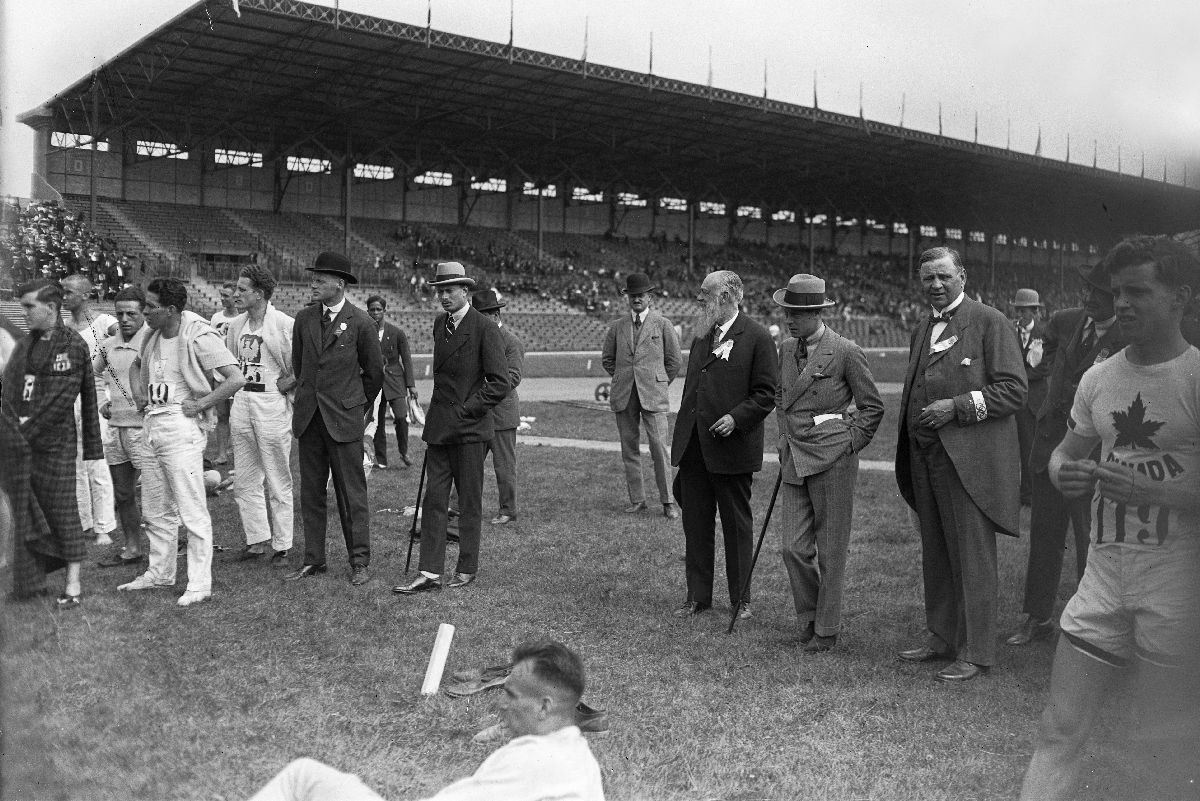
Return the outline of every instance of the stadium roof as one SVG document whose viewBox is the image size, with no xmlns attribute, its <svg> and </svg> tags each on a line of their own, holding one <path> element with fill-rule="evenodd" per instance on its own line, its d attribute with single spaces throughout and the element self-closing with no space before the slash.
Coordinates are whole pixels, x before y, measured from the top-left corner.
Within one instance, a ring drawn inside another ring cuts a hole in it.
<svg viewBox="0 0 1200 801">
<path fill-rule="evenodd" d="M 337 163 L 349 144 L 355 161 L 391 164 L 410 177 L 433 168 L 481 178 L 524 176 L 524 180 L 629 192 L 866 218 L 1104 244 L 1128 232 L 1174 232 L 1200 224 L 1200 190 L 1033 156 L 741 93 L 624 70 L 292 0 L 201 1 L 47 102 L 21 120 L 51 114 L 54 130 L 87 134 L 95 86 L 101 139 L 119 130 L 131 138 L 265 153 L 266 159 L 284 155 L 322 156 Z"/>
</svg>

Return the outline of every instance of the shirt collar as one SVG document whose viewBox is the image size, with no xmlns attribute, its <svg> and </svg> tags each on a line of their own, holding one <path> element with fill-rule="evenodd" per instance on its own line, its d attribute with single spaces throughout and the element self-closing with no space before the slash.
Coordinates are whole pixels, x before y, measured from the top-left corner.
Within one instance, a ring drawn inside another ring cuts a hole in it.
<svg viewBox="0 0 1200 801">
<path fill-rule="evenodd" d="M 450 314 L 450 319 L 454 320 L 455 328 L 461 323 L 470 308 L 469 302 L 457 311 Z"/>
<path fill-rule="evenodd" d="M 335 305 L 323 307 L 322 314 L 327 310 L 331 313 L 331 318 L 335 317 L 339 314 L 346 302 L 345 296 L 343 296 L 341 300 Z"/>
<path fill-rule="evenodd" d="M 1097 321 L 1089 317 L 1089 324 L 1092 325 L 1098 338 L 1104 336 L 1116 321 L 1115 314 L 1106 320 L 1101 321 Z"/>
<path fill-rule="evenodd" d="M 644 324 L 648 309 L 646 309 L 639 313 L 635 313 L 631 312 L 632 316 L 632 320 L 637 324 Z"/>
<path fill-rule="evenodd" d="M 129 341 L 125 341 L 120 332 L 111 337 L 112 342 L 111 347 L 114 349 L 128 349 L 140 351 L 143 342 L 147 335 L 148 327 L 144 323 Z"/>
<path fill-rule="evenodd" d="M 818 343 L 824 335 L 826 331 L 826 325 L 822 322 L 816 331 L 805 340 L 806 346 L 812 346 Z"/>
<path fill-rule="evenodd" d="M 955 300 L 942 310 L 938 310 L 934 309 L 934 313 L 939 314 L 943 314 L 947 312 L 952 312 L 960 306 L 966 297 L 964 290 Z M 942 322 L 939 320 L 935 320 L 935 322 Z"/>
<path fill-rule="evenodd" d="M 720 339 L 723 340 L 734 322 L 737 318 L 739 312 L 735 312 L 733 317 L 725 323 L 718 326 L 720 333 Z"/>
</svg>

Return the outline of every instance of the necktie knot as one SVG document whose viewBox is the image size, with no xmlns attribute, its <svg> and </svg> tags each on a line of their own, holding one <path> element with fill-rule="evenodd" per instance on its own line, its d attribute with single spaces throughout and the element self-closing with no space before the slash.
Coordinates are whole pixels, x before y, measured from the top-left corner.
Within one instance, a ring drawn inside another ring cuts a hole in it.
<svg viewBox="0 0 1200 801">
<path fill-rule="evenodd" d="M 952 318 L 956 310 L 934 310 L 931 316 L 934 321 L 941 322 L 949 322 Z"/>
<path fill-rule="evenodd" d="M 321 323 L 323 329 L 328 327 L 332 321 L 332 310 L 326 307 L 323 313 Z"/>
<path fill-rule="evenodd" d="M 804 339 L 798 339 L 797 343 L 796 354 L 797 360 L 808 358 L 808 354 L 807 341 Z"/>
</svg>

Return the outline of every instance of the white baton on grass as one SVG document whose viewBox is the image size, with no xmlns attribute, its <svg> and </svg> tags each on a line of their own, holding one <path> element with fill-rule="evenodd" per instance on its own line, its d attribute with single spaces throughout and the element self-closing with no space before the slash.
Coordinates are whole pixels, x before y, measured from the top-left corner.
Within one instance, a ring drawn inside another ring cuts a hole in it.
<svg viewBox="0 0 1200 801">
<path fill-rule="evenodd" d="M 439 626 L 421 690 L 422 695 L 433 695 L 438 692 L 455 629 L 452 624 L 443 623 Z"/>
</svg>

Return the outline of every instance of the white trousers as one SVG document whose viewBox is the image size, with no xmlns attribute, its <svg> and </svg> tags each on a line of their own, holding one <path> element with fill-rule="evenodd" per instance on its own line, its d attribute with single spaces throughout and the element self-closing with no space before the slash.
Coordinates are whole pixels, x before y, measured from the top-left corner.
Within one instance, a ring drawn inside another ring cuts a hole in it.
<svg viewBox="0 0 1200 801">
<path fill-rule="evenodd" d="M 293 439 L 291 427 L 291 406 L 283 395 L 276 393 L 239 393 L 234 398 L 230 415 L 230 433 L 236 469 L 233 488 L 247 544 L 252 545 L 270 540 L 273 551 L 288 551 L 293 545 L 294 514 L 293 503 L 293 481 L 290 463 Z M 269 498 L 271 518 L 268 524 L 267 507 Z"/>
<path fill-rule="evenodd" d="M 249 801 L 384 801 L 381 797 L 362 782 L 356 775 L 344 773 L 311 758 L 300 758 L 291 762 L 257 793 Z"/>
<path fill-rule="evenodd" d="M 212 527 L 207 505 L 203 474 L 203 454 L 207 439 L 197 420 L 177 413 L 146 416 L 144 423 L 144 443 L 156 462 L 156 468 L 142 471 L 143 514 L 146 519 L 150 550 L 149 574 L 159 583 L 173 583 L 176 578 L 178 534 L 181 523 L 188 534 L 187 553 L 188 591 L 206 592 L 211 590 Z"/>
<path fill-rule="evenodd" d="M 77 437 L 76 468 L 76 492 L 81 523 L 83 530 L 92 529 L 96 535 L 110 533 L 116 530 L 115 499 L 110 472 L 104 459 L 83 461 L 82 446 L 81 401 L 76 397 L 75 406 L 75 417 Z M 102 441 L 108 437 L 107 420 L 99 417 Z"/>
</svg>

